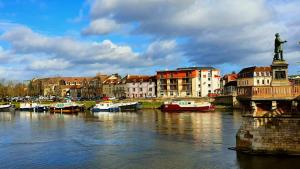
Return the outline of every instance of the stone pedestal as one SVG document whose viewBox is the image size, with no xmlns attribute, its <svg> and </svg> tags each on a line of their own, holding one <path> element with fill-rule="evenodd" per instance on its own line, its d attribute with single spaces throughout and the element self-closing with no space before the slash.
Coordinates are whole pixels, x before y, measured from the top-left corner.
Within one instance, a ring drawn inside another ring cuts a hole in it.
<svg viewBox="0 0 300 169">
<path fill-rule="evenodd" d="M 289 85 L 288 76 L 288 64 L 283 60 L 274 60 L 272 63 L 271 67 L 272 69 L 272 77 L 273 77 L 271 86 L 287 86 Z"/>
</svg>

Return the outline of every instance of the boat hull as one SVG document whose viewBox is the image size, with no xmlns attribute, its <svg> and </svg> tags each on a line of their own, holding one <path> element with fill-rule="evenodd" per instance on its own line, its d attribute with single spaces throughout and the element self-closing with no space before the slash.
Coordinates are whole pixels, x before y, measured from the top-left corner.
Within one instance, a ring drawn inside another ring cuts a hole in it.
<svg viewBox="0 0 300 169">
<path fill-rule="evenodd" d="M 167 112 L 171 111 L 175 112 L 186 111 L 192 111 L 201 112 L 214 111 L 215 109 L 215 107 L 213 106 L 209 106 L 193 107 L 182 107 L 178 105 L 174 104 L 166 104 L 161 107 L 162 111 L 169 111 Z"/>
<path fill-rule="evenodd" d="M 125 105 L 121 105 L 119 106 L 121 111 L 138 111 L 136 110 L 140 109 L 140 107 L 139 103 L 134 103 L 136 104 Z"/>
<path fill-rule="evenodd" d="M 119 107 L 115 107 L 113 108 L 102 109 L 100 108 L 92 108 L 92 110 L 90 111 L 95 112 L 119 112 L 120 110 L 120 108 Z"/>
<path fill-rule="evenodd" d="M 10 112 L 16 110 L 12 107 L 9 107 L 5 108 L 0 108 L 0 112 Z"/>
<path fill-rule="evenodd" d="M 76 114 L 82 111 L 83 110 L 79 107 L 76 106 L 72 107 L 58 108 L 50 107 L 50 113 L 56 113 L 71 114 Z"/>
<path fill-rule="evenodd" d="M 48 107 L 38 107 L 34 108 L 20 108 L 20 111 L 24 111 L 37 112 L 43 112 L 48 111 Z"/>
</svg>

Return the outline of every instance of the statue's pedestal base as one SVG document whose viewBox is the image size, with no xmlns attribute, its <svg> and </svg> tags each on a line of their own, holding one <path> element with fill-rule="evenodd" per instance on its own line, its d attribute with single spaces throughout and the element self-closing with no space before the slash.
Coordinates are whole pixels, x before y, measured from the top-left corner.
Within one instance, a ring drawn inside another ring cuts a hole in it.
<svg viewBox="0 0 300 169">
<path fill-rule="evenodd" d="M 288 76 L 288 64 L 283 60 L 274 60 L 272 63 L 271 67 L 272 69 L 272 77 L 273 77 L 271 86 L 287 86 L 289 85 Z"/>
</svg>

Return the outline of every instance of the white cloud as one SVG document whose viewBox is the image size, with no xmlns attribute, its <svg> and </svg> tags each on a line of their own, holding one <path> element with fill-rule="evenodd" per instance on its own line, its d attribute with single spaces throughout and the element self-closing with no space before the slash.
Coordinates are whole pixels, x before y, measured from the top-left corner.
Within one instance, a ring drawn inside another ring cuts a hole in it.
<svg viewBox="0 0 300 169">
<path fill-rule="evenodd" d="M 133 35 L 138 34 L 146 34 L 158 39 L 174 39 L 172 40 L 184 39 L 184 43 L 180 43 L 177 47 L 177 52 L 184 56 L 189 63 L 201 65 L 215 65 L 227 63 L 243 64 L 244 65 L 256 63 L 261 64 L 269 64 L 273 56 L 273 46 L 274 34 L 277 32 L 281 33 L 284 39 L 288 39 L 289 43 L 285 45 L 286 58 L 295 61 L 289 54 L 298 48 L 295 47 L 296 37 L 300 35 L 300 23 L 298 7 L 300 3 L 295 0 L 284 1 L 268 0 L 240 0 L 236 1 L 230 0 L 188 0 L 184 1 L 180 0 L 167 1 L 161 0 L 146 0 L 142 1 L 134 0 L 95 0 L 91 5 L 90 13 L 92 20 L 104 18 L 109 18 L 119 24 L 125 25 L 134 24 Z"/>
<path fill-rule="evenodd" d="M 62 36 L 50 36 L 35 32 L 29 28 L 24 26 L 18 26 L 6 31 L 1 35 L 0 33 L 0 40 L 8 43 L 10 47 L 7 49 L 0 48 L 0 56 L 10 56 L 14 65 L 23 65 L 23 71 L 32 72 L 35 76 L 57 74 L 86 74 L 86 72 L 98 72 L 102 70 L 106 70 L 105 72 L 120 70 L 130 73 L 130 70 L 144 70 L 149 68 L 149 66 L 166 64 L 170 60 L 171 56 L 176 55 L 176 41 L 156 41 L 152 44 L 150 44 L 147 51 L 142 53 L 134 52 L 130 46 L 126 45 L 118 45 L 109 40 L 104 40 L 100 42 L 92 41 L 84 41 Z M 101 67 L 93 67 L 93 65 L 98 65 Z"/>
<path fill-rule="evenodd" d="M 88 27 L 83 30 L 82 33 L 84 35 L 93 35 L 106 34 L 110 33 L 119 29 L 120 25 L 118 24 L 113 20 L 108 19 L 104 18 L 100 18 L 102 19 L 93 20 Z"/>
<path fill-rule="evenodd" d="M 30 69 L 35 70 L 64 70 L 68 68 L 73 65 L 71 63 L 65 60 L 61 59 L 46 59 L 42 60 L 33 60 L 31 64 L 29 66 Z"/>
<path fill-rule="evenodd" d="M 0 36 L 0 39 L 4 40 L 8 42 L 12 45 L 12 49 L 10 49 L 16 53 L 31 54 L 32 53 L 51 56 L 57 59 L 64 58 L 73 62 L 82 63 L 93 63 L 97 62 L 102 63 L 118 64 L 123 63 L 124 66 L 142 66 L 137 64 L 141 59 L 138 54 L 132 51 L 131 47 L 127 46 L 120 46 L 115 44 L 108 40 L 105 40 L 101 42 L 84 42 L 76 40 L 71 38 L 65 37 L 52 37 L 39 34 L 26 27 L 18 27 L 6 32 Z"/>
</svg>

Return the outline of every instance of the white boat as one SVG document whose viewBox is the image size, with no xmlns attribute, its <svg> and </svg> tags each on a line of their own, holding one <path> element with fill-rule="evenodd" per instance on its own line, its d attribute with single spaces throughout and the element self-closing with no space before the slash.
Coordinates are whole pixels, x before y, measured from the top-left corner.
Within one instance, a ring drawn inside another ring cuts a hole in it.
<svg viewBox="0 0 300 169">
<path fill-rule="evenodd" d="M 6 105 L 0 105 L 0 112 L 5 112 L 14 111 L 15 110 L 13 105 L 9 104 L 4 104 Z"/>
<path fill-rule="evenodd" d="M 111 102 L 101 102 L 97 104 L 92 108 L 93 109 L 90 111 L 94 112 L 115 112 L 120 111 L 120 109 L 118 104 L 115 104 Z"/>
<path fill-rule="evenodd" d="M 41 112 L 46 111 L 48 110 L 48 106 L 37 103 L 20 103 L 20 111 L 32 111 Z"/>
</svg>

